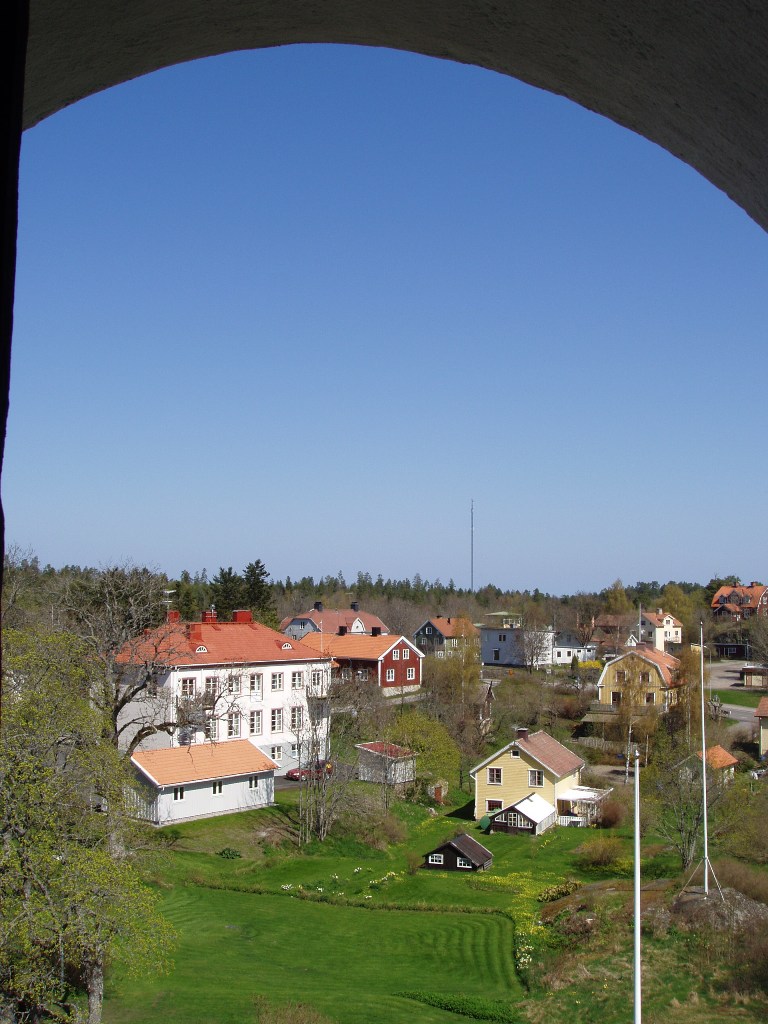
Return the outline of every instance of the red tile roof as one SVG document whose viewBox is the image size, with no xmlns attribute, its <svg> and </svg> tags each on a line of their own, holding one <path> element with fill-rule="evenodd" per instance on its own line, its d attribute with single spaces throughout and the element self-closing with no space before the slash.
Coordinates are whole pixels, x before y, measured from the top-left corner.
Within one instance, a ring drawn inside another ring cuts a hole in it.
<svg viewBox="0 0 768 1024">
<path fill-rule="evenodd" d="M 715 745 L 707 749 L 707 763 L 710 768 L 715 769 L 724 769 L 731 768 L 738 765 L 738 760 L 720 745 Z M 702 755 L 700 750 L 696 755 L 701 759 Z"/>
<path fill-rule="evenodd" d="M 553 737 L 542 730 L 516 740 L 517 746 L 522 750 L 532 755 L 535 759 L 559 778 L 569 775 L 584 766 L 584 760 L 572 752 Z"/>
<path fill-rule="evenodd" d="M 339 627 L 346 627 L 349 631 L 356 620 L 360 620 L 366 633 L 370 634 L 373 628 L 377 627 L 384 633 L 389 633 L 389 629 L 381 619 L 374 614 L 358 610 L 348 609 L 339 610 L 323 608 L 322 611 L 313 608 L 308 611 L 284 618 L 279 627 L 283 631 L 293 622 L 298 619 L 310 620 L 320 627 L 321 631 L 329 633 L 338 633 Z"/>
<path fill-rule="evenodd" d="M 189 746 L 135 752 L 130 759 L 151 782 L 158 787 L 204 781 L 214 779 L 255 774 L 277 769 L 277 765 L 248 740 L 244 739 L 213 743 L 194 744 Z"/>
<path fill-rule="evenodd" d="M 768 588 L 764 585 L 756 584 L 749 586 L 724 586 L 718 589 L 712 599 L 711 607 L 715 609 L 724 607 L 739 612 L 748 609 L 753 611 L 757 609 L 760 599 Z M 721 597 L 727 597 L 729 601 L 721 603 Z"/>
<path fill-rule="evenodd" d="M 356 744 L 356 747 L 373 753 L 380 754 L 389 758 L 396 759 L 416 756 L 414 751 L 398 745 L 381 741 L 374 741 L 372 742 Z"/>
<path fill-rule="evenodd" d="M 436 616 L 427 620 L 419 627 L 419 631 L 425 626 L 430 624 L 436 628 L 444 637 L 449 638 L 469 636 L 470 637 L 479 636 L 479 629 L 467 619 L 461 616 L 455 617 L 450 617 Z"/>
<path fill-rule="evenodd" d="M 760 700 L 754 713 L 755 717 L 762 718 L 768 718 L 768 697 L 763 696 Z"/>
<path fill-rule="evenodd" d="M 659 612 L 654 612 L 642 611 L 642 617 L 656 626 L 659 627 L 663 626 L 665 618 L 670 618 L 673 626 L 677 627 L 681 627 L 682 623 L 669 613 L 660 610 Z"/>
<path fill-rule="evenodd" d="M 606 665 L 606 669 L 617 665 L 619 661 L 629 657 L 635 656 L 653 664 L 658 668 L 665 686 L 669 688 L 679 685 L 674 677 L 681 662 L 673 656 L 648 645 L 639 644 L 635 647 L 630 649 Z"/>
<path fill-rule="evenodd" d="M 308 647 L 312 650 L 337 659 L 346 659 L 378 661 L 393 647 L 404 644 L 419 657 L 423 657 L 423 653 L 403 637 L 395 634 L 372 636 L 365 634 L 349 634 L 342 635 L 323 633 L 307 633 L 297 644 Z"/>
<path fill-rule="evenodd" d="M 136 641 L 127 645 L 116 659 L 123 664 L 140 664 L 151 663 L 172 666 L 230 665 L 304 661 L 318 659 L 317 655 L 290 638 L 259 623 L 170 623 L 148 631 Z"/>
</svg>

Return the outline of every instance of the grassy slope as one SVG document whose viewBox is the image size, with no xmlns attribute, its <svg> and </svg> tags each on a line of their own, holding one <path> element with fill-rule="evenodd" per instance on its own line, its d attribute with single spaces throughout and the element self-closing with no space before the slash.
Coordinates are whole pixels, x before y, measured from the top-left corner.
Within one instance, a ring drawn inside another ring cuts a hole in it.
<svg viewBox="0 0 768 1024">
<path fill-rule="evenodd" d="M 756 708 L 761 698 L 764 694 L 742 689 L 731 688 L 719 689 L 714 691 L 723 703 L 728 703 L 739 706 Z"/>
<path fill-rule="evenodd" d="M 577 869 L 572 852 L 591 835 L 580 830 L 556 830 L 535 841 L 523 836 L 483 836 L 460 813 L 433 819 L 421 808 L 405 805 L 397 809 L 410 831 L 406 842 L 379 852 L 350 840 L 329 843 L 297 853 L 274 846 L 285 833 L 293 809 L 281 793 L 281 807 L 181 826 L 178 845 L 156 872 L 166 912 L 180 932 L 173 973 L 165 977 L 124 978 L 117 970 L 110 980 L 105 1011 L 106 1024 L 148 1024 L 157 1020 L 246 1024 L 253 1019 L 251 997 L 258 992 L 279 1000 L 299 999 L 308 1002 L 340 1024 L 369 1021 L 373 1024 L 460 1024 L 463 1017 L 402 999 L 397 992 L 419 989 L 508 1000 L 520 1006 L 521 1021 L 613 1024 L 627 1018 L 632 989 L 628 904 L 630 884 L 625 879 L 602 910 L 604 929 L 587 947 L 574 941 L 551 955 L 548 966 L 556 991 L 525 996 L 513 968 L 513 926 L 506 917 L 481 913 L 489 907 L 511 911 L 524 929 L 542 910 L 534 897 L 543 887 L 565 877 L 596 880 Z M 679 942 L 647 940 L 644 957 L 658 968 L 646 983 L 649 1019 L 681 1024 L 722 1020 L 717 998 L 694 1007 L 689 998 L 701 988 L 689 977 Z M 407 850 L 425 852 L 458 828 L 464 828 L 492 849 L 495 859 L 491 873 L 469 875 L 407 870 Z M 299 885 L 323 899 L 338 892 L 362 905 L 349 907 L 295 898 Z M 209 888 L 210 884 L 269 889 L 269 895 Z M 240 850 L 243 858 L 228 861 L 213 854 L 227 845 Z M 747 1024 L 761 1020 L 761 1013 L 741 1007 L 736 1016 Z M 434 911 L 382 909 L 384 905 L 426 905 Z M 457 905 L 476 912 L 455 913 Z"/>
</svg>

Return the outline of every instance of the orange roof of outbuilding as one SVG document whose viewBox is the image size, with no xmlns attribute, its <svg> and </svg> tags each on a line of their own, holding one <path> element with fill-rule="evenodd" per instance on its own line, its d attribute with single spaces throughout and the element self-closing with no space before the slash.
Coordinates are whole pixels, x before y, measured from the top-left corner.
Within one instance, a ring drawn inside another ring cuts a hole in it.
<svg viewBox="0 0 768 1024">
<path fill-rule="evenodd" d="M 710 768 L 715 769 L 726 769 L 738 765 L 738 760 L 724 748 L 720 745 L 715 745 L 707 749 L 707 763 Z M 701 751 L 697 751 L 697 756 L 701 759 Z"/>
<path fill-rule="evenodd" d="M 243 739 L 154 750 L 136 751 L 131 757 L 132 763 L 153 783 L 159 787 L 192 783 L 236 776 L 250 775 L 277 769 L 277 765 L 248 740 Z"/>
<path fill-rule="evenodd" d="M 768 697 L 762 696 L 754 713 L 754 716 L 760 718 L 768 718 Z"/>
</svg>

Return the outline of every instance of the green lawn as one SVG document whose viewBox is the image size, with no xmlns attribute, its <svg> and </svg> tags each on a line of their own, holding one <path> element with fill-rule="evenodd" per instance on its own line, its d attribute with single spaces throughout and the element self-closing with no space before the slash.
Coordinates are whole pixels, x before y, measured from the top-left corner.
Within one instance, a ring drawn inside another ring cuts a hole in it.
<svg viewBox="0 0 768 1024">
<path fill-rule="evenodd" d="M 734 705 L 753 708 L 757 707 L 760 700 L 765 694 L 754 692 L 740 688 L 730 688 L 726 689 L 719 689 L 714 691 L 723 703 L 729 703 Z"/>
<path fill-rule="evenodd" d="M 151 878 L 162 896 L 163 910 L 179 933 L 170 974 L 129 979 L 116 968 L 108 977 L 104 1024 L 252 1024 L 254 995 L 264 995 L 274 1002 L 302 1001 L 339 1024 L 460 1024 L 471 1019 L 413 1001 L 399 993 L 418 991 L 504 1001 L 529 1024 L 618 1024 L 631 1002 L 630 878 L 607 882 L 599 894 L 583 896 L 605 925 L 564 988 L 526 993 L 514 969 L 515 935 L 531 931 L 544 952 L 549 940 L 537 922 L 544 908 L 535 898 L 546 886 L 570 877 L 586 883 L 611 878 L 610 872 L 583 872 L 578 866 L 574 851 L 596 833 L 577 829 L 555 829 L 538 838 L 482 834 L 461 808 L 436 817 L 417 805 L 399 804 L 393 809 L 409 830 L 406 841 L 378 851 L 347 836 L 297 850 L 288 840 L 296 793 L 287 790 L 276 807 L 187 824 L 170 832 L 174 847 L 158 859 Z M 684 968 L 688 951 L 669 942 L 661 951 L 648 999 L 656 1018 L 671 1024 L 694 1024 L 679 1007 L 697 987 Z M 490 872 L 462 874 L 413 869 L 413 852 L 422 855 L 458 830 L 466 831 L 492 850 L 495 862 Z M 647 849 L 655 858 L 654 876 L 674 861 L 658 842 Z M 547 971 L 562 961 L 573 941 L 550 950 Z M 627 827 L 612 831 L 624 844 L 623 860 L 632 856 Z M 226 846 L 240 851 L 241 857 L 229 860 L 215 855 Z M 764 1019 L 757 1010 L 742 1017 L 745 1024 Z M 717 1019 L 701 1015 L 701 1008 L 695 1022 Z"/>
</svg>

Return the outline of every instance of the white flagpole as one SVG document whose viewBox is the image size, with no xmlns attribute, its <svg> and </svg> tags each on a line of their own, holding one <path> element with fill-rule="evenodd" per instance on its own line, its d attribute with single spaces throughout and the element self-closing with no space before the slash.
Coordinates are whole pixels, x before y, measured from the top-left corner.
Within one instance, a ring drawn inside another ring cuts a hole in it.
<svg viewBox="0 0 768 1024">
<path fill-rule="evenodd" d="M 639 749 L 635 746 L 634 755 L 634 1024 L 641 1024 L 642 1015 L 641 958 L 641 910 L 640 887 L 640 822 Z"/>
<path fill-rule="evenodd" d="M 701 732 L 702 754 L 702 782 L 703 804 L 703 839 L 704 895 L 706 899 L 709 894 L 709 871 L 710 867 L 708 853 L 708 821 L 707 798 L 707 765 L 705 727 L 704 664 L 703 625 L 703 620 L 700 624 L 700 679 L 701 701 Z"/>
</svg>

